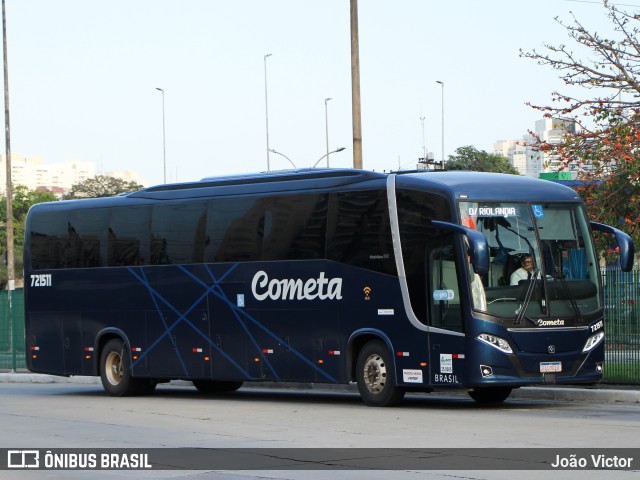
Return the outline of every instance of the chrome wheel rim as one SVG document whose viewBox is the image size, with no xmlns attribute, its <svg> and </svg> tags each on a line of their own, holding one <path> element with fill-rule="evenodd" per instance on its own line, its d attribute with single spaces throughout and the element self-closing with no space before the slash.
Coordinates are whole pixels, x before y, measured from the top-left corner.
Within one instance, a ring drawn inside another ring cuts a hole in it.
<svg viewBox="0 0 640 480">
<path fill-rule="evenodd" d="M 122 379 L 123 374 L 122 367 L 122 359 L 120 354 L 116 352 L 110 352 L 106 358 L 105 371 L 108 382 L 112 385 L 119 385 Z"/>
<path fill-rule="evenodd" d="M 364 374 L 363 376 L 364 382 L 369 392 L 376 394 L 380 393 L 384 389 L 387 379 L 387 372 L 386 365 L 383 358 L 378 354 L 371 354 L 366 360 L 364 364 Z"/>
</svg>

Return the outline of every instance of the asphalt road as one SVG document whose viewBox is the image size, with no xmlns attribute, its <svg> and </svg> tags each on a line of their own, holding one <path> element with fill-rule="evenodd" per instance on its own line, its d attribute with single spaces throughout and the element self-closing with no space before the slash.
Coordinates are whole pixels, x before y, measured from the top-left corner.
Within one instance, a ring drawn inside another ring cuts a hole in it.
<svg viewBox="0 0 640 480">
<path fill-rule="evenodd" d="M 99 384 L 55 383 L 2 383 L 0 387 L 0 448 L 181 448 L 185 447 L 200 448 L 404 448 L 619 448 L 640 447 L 640 407 L 633 403 L 599 403 L 541 398 L 512 398 L 499 407 L 478 406 L 464 393 L 409 395 L 401 406 L 383 409 L 366 407 L 356 394 L 336 391 L 259 389 L 245 388 L 233 394 L 214 396 L 201 395 L 189 386 L 161 385 L 152 397 L 112 398 L 105 395 Z M 190 480 L 213 479 L 373 479 L 490 479 L 561 478 L 574 479 L 617 478 L 624 479 L 639 478 L 637 471 L 477 471 L 455 470 L 442 472 L 394 471 L 342 471 L 338 472 L 320 471 L 100 471 L 0 471 L 0 480 L 27 479 L 79 479 L 176 478 Z"/>
</svg>

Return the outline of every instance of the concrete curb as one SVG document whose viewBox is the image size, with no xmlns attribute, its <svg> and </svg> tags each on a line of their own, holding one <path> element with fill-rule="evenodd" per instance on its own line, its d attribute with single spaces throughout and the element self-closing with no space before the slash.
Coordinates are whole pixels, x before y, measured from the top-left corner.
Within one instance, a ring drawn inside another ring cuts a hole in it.
<svg viewBox="0 0 640 480">
<path fill-rule="evenodd" d="M 614 387 L 607 385 L 600 385 L 595 387 L 559 387 L 555 386 L 523 387 L 513 391 L 510 398 L 517 399 L 529 399 L 563 401 L 582 401 L 596 403 L 613 403 L 636 404 L 640 403 L 640 387 L 636 386 L 630 387 Z M 46 384 L 51 383 L 100 384 L 100 377 L 75 376 L 65 377 L 51 375 L 31 373 L 0 373 L 0 383 L 25 383 Z M 305 383 L 291 383 L 285 384 L 248 382 L 244 386 L 252 388 L 299 389 L 330 391 L 357 392 L 357 388 L 352 385 L 336 385 Z M 173 386 L 189 386 L 191 382 L 178 380 L 170 382 Z M 452 393 L 457 391 L 452 389 Z"/>
<path fill-rule="evenodd" d="M 100 379 L 97 377 L 73 376 L 69 377 L 64 377 L 51 375 L 31 373 L 0 373 L 0 383 L 35 383 L 39 384 L 58 383 L 64 383 L 87 384 L 100 383 Z"/>
<path fill-rule="evenodd" d="M 640 403 L 640 390 L 636 389 L 618 388 L 611 388 L 606 386 L 586 388 L 582 387 L 523 387 L 513 391 L 510 398 L 533 399 L 558 400 L 573 401 L 585 401 L 595 403 L 618 403 L 635 404 Z"/>
</svg>

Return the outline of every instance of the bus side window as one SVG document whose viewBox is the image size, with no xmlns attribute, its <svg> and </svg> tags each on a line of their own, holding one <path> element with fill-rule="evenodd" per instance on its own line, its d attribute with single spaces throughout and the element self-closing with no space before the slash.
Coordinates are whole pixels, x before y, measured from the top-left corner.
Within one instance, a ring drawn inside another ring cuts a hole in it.
<svg viewBox="0 0 640 480">
<path fill-rule="evenodd" d="M 389 274 L 396 274 L 387 198 L 384 190 L 344 192 L 331 195 L 328 235 L 327 258 L 336 261 L 358 267 Z"/>
<path fill-rule="evenodd" d="M 74 268 L 81 267 L 81 259 L 83 247 L 83 241 L 74 226 L 68 221 L 67 232 L 67 237 L 62 250 L 63 260 L 63 268 Z"/>
<path fill-rule="evenodd" d="M 204 202 L 195 202 L 191 203 L 181 203 L 162 205 L 157 205 L 153 207 L 151 222 L 150 264 L 190 264 L 201 260 L 204 254 L 199 254 L 199 250 L 204 250 L 205 231 L 202 225 L 205 220 L 206 211 Z"/>
<path fill-rule="evenodd" d="M 151 207 L 150 206 L 135 207 L 113 208 L 110 215 L 108 233 L 107 266 L 127 266 L 146 265 L 149 261 L 149 237 L 148 232 L 151 215 Z"/>
<path fill-rule="evenodd" d="M 210 201 L 207 210 L 207 219 L 205 255 L 205 262 L 232 262 L 255 261 L 261 260 L 262 254 L 262 247 L 265 225 L 265 209 L 266 197 L 248 196 L 235 198 L 231 197 L 217 198 Z"/>
<path fill-rule="evenodd" d="M 97 209 L 83 209 L 70 212 L 69 217 L 69 221 L 73 228 L 74 232 L 69 231 L 69 236 L 68 240 L 69 244 L 76 242 L 76 250 L 74 253 L 74 257 L 71 261 L 75 267 L 83 268 L 100 267 L 106 265 L 107 235 L 109 215 L 109 208 L 99 208 Z"/>
<path fill-rule="evenodd" d="M 320 259 L 324 258 L 327 214 L 327 195 L 310 194 L 275 197 L 271 199 L 266 207 L 265 222 L 265 231 L 263 247 L 263 260 L 271 260 Z"/>
<path fill-rule="evenodd" d="M 42 269 L 53 269 L 62 268 L 63 264 L 63 247 L 66 241 L 68 234 L 68 216 L 67 212 L 53 212 L 44 214 L 38 213 L 34 214 L 30 224 L 31 234 L 31 241 L 30 245 L 31 253 L 31 268 L 35 270 Z"/>
</svg>

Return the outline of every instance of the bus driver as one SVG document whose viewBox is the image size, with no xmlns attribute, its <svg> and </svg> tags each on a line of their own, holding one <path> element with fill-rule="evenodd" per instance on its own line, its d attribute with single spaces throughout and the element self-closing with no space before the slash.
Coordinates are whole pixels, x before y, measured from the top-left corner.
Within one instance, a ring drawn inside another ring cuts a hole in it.
<svg viewBox="0 0 640 480">
<path fill-rule="evenodd" d="M 526 254 L 521 257 L 521 267 L 514 271 L 510 277 L 510 285 L 518 285 L 519 281 L 530 279 L 532 275 L 533 267 L 533 261 L 530 255 Z"/>
</svg>

